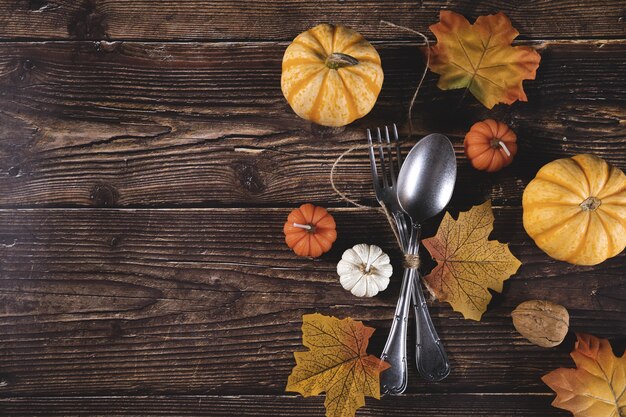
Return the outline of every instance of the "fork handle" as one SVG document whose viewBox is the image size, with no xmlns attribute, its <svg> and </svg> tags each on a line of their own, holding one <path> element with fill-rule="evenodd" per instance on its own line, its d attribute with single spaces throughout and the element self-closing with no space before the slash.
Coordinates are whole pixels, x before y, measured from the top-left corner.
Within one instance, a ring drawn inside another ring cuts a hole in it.
<svg viewBox="0 0 626 417">
<path fill-rule="evenodd" d="M 414 276 L 411 280 L 413 283 L 412 292 L 416 329 L 416 362 L 418 371 L 423 378 L 430 381 L 439 381 L 447 377 L 450 372 L 450 365 L 444 348 L 439 338 L 431 319 L 427 305 L 419 279 L 419 273 L 417 269 L 413 269 Z"/>
<path fill-rule="evenodd" d="M 409 309 L 411 304 L 411 296 L 414 284 L 414 269 L 405 268 L 403 279 L 393 321 L 391 327 L 381 358 L 392 366 L 381 374 L 381 378 L 382 393 L 395 395 L 403 393 L 407 387 L 408 377 L 407 350 L 406 351 Z M 406 253 L 411 254 L 416 254 L 419 246 L 419 240 L 420 228 L 418 224 L 412 224 L 410 237 L 406 249 Z M 395 218 L 397 222 L 400 219 L 396 216 Z"/>
<path fill-rule="evenodd" d="M 396 308 L 394 319 L 392 323 L 389 335 L 381 356 L 382 359 L 389 363 L 392 366 L 381 374 L 381 387 L 384 394 L 398 395 L 404 392 L 407 386 L 408 378 L 407 352 L 406 347 L 409 309 L 411 301 L 411 292 L 413 287 L 411 270 L 406 269 L 404 273 L 400 294 Z"/>
<path fill-rule="evenodd" d="M 400 212 L 394 212 L 393 216 L 396 226 L 397 235 L 400 241 L 401 250 L 404 252 L 408 249 L 408 244 L 407 240 L 409 237 L 409 231 L 407 230 L 407 226 L 405 214 Z"/>
</svg>

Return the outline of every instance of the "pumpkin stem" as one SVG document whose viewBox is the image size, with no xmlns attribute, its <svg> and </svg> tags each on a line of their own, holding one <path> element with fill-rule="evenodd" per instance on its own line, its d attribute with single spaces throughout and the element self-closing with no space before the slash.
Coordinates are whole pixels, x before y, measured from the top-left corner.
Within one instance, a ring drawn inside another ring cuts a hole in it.
<svg viewBox="0 0 626 417">
<path fill-rule="evenodd" d="M 493 149 L 502 149 L 509 158 L 511 157 L 511 153 L 510 151 L 504 142 L 498 138 L 495 138 L 491 140 L 491 144 L 490 144 Z"/>
<path fill-rule="evenodd" d="M 297 223 L 294 222 L 293 225 L 295 227 L 307 230 L 309 233 L 313 233 L 314 231 L 314 226 L 313 226 L 309 224 L 305 225 Z"/>
<path fill-rule="evenodd" d="M 371 269 L 371 262 L 369 258 L 368 258 L 365 268 L 365 273 L 369 273 Z"/>
<path fill-rule="evenodd" d="M 589 197 L 581 203 L 580 206 L 583 210 L 584 211 L 595 211 L 602 203 L 602 201 L 596 197 Z"/>
<path fill-rule="evenodd" d="M 359 64 L 359 60 L 347 54 L 339 53 L 331 53 L 327 58 L 325 62 L 326 66 L 331 69 L 337 69 L 348 66 L 353 66 Z"/>
</svg>

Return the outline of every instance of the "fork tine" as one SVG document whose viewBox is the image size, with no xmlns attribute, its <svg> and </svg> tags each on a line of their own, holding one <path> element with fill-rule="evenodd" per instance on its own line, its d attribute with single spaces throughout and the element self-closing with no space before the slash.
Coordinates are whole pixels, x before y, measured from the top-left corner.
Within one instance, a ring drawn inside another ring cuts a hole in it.
<svg viewBox="0 0 626 417">
<path fill-rule="evenodd" d="M 388 126 L 385 126 L 384 131 L 385 129 L 385 140 L 387 145 L 386 147 L 389 158 L 388 161 L 390 177 L 391 185 L 395 187 L 396 181 L 396 175 L 394 165 L 394 160 L 392 151 L 390 135 Z"/>
<path fill-rule="evenodd" d="M 396 148 L 396 153 L 398 168 L 399 170 L 401 167 L 403 162 L 402 158 L 400 142 L 399 141 L 399 137 L 396 124 L 394 122 L 393 127 L 393 135 Z"/>
<path fill-rule="evenodd" d="M 377 136 L 378 144 L 381 169 L 382 182 L 384 187 L 388 187 L 389 186 L 387 178 L 387 173 L 385 161 L 385 156 L 383 148 L 382 136 L 380 128 L 377 128 Z"/>
<path fill-rule="evenodd" d="M 378 175 L 377 171 L 376 160 L 374 152 L 371 130 L 367 128 L 367 136 L 369 147 L 369 154 L 371 169 L 373 184 L 376 194 L 378 194 L 380 186 Z"/>
</svg>

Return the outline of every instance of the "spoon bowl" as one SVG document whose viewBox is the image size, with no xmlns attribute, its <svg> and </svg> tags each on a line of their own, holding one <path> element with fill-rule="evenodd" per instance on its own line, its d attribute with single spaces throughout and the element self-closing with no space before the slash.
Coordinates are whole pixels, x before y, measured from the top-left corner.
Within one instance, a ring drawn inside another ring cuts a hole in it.
<svg viewBox="0 0 626 417">
<path fill-rule="evenodd" d="M 456 159 L 453 146 L 448 138 L 441 134 L 430 134 L 419 141 L 408 154 L 399 173 L 397 185 L 397 196 L 401 207 L 411 218 L 414 223 L 420 223 L 436 215 L 442 211 L 451 199 L 456 180 L 457 170 Z"/>
</svg>

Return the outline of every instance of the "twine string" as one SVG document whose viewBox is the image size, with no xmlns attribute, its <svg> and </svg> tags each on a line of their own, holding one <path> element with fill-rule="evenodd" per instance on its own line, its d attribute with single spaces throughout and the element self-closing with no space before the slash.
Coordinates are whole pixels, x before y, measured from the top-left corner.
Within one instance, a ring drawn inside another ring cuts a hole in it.
<svg viewBox="0 0 626 417">
<path fill-rule="evenodd" d="M 393 218 L 391 213 L 384 203 L 385 202 L 380 202 L 381 207 L 382 211 L 386 218 L 390 227 L 391 228 L 399 248 L 404 254 L 404 248 L 401 242 L 400 236 L 396 226 L 395 221 Z"/>
<path fill-rule="evenodd" d="M 331 186 L 337 195 L 344 201 L 356 207 L 366 209 L 370 209 L 372 207 L 361 204 L 357 201 L 349 197 L 337 187 L 334 179 L 336 170 L 342 159 L 355 150 L 364 149 L 369 149 L 370 145 L 355 145 L 343 152 L 334 162 L 331 168 L 330 175 L 330 182 Z M 387 220 L 396 240 L 396 242 L 401 251 L 404 252 L 398 232 L 396 228 L 394 219 L 383 202 L 381 202 L 379 207 L 374 209 L 384 215 Z"/>
<path fill-rule="evenodd" d="M 413 137 L 413 132 L 412 115 L 414 106 L 419 92 L 422 86 L 430 65 L 430 54 L 431 54 L 429 41 L 426 35 L 421 32 L 399 25 L 383 20 L 379 22 L 392 27 L 410 32 L 417 35 L 421 37 L 424 42 L 423 44 L 418 44 L 418 47 L 426 46 L 426 61 L 425 66 L 417 86 L 411 99 L 408 111 L 409 139 Z"/>
<path fill-rule="evenodd" d="M 404 259 L 403 266 L 408 269 L 415 269 L 419 268 L 420 264 L 420 260 L 419 255 L 415 254 L 416 255 L 410 254 L 404 254 Z"/>
<path fill-rule="evenodd" d="M 348 149 L 343 152 L 339 157 L 337 157 L 332 166 L 330 172 L 330 182 L 331 186 L 337 195 L 344 201 L 356 207 L 365 209 L 369 209 L 371 207 L 361 204 L 355 200 L 349 197 L 337 187 L 334 179 L 336 170 L 341 161 L 349 154 L 356 150 L 363 149 L 368 149 L 371 147 L 368 145 L 354 145 Z"/>
</svg>

